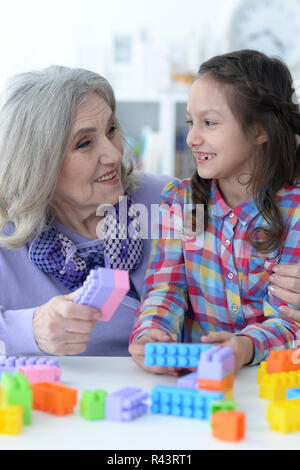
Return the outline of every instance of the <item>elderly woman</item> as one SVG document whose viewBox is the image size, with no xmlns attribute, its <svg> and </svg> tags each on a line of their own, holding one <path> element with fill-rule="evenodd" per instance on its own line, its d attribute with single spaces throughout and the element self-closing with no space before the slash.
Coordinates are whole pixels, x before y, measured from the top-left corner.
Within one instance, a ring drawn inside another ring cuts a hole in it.
<svg viewBox="0 0 300 470">
<path fill-rule="evenodd" d="M 53 66 L 38 72 L 21 74 L 13 79 L 0 114 L 0 226 L 2 230 L 0 237 L 0 341 L 4 342 L 7 355 L 26 354 L 30 355 L 49 354 L 61 355 L 70 354 L 128 356 L 128 344 L 135 311 L 139 303 L 151 243 L 150 239 L 123 237 L 99 237 L 98 225 L 104 214 L 98 207 L 102 204 L 112 204 L 118 215 L 119 197 L 126 195 L 126 211 L 135 203 L 145 205 L 150 210 L 151 204 L 159 204 L 161 191 L 170 178 L 160 176 L 140 175 L 123 161 L 124 143 L 117 119 L 114 93 L 108 82 L 96 73 L 80 69 Z M 90 270 L 100 266 L 124 269 L 130 271 L 130 290 L 109 322 L 101 322 L 101 312 L 91 307 L 75 304 L 73 300 Z M 128 214 L 128 223 L 134 218 Z"/>
</svg>

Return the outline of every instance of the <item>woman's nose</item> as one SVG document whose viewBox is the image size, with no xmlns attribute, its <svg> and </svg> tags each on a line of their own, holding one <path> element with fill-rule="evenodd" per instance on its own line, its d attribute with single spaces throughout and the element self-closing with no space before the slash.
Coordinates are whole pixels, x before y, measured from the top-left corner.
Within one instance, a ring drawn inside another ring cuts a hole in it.
<svg viewBox="0 0 300 470">
<path fill-rule="evenodd" d="M 104 146 L 100 149 L 99 150 L 99 163 L 103 165 L 116 164 L 118 164 L 122 158 L 123 154 L 122 149 L 120 149 L 114 146 L 110 140 L 108 138 L 108 142 L 106 142 Z"/>
</svg>

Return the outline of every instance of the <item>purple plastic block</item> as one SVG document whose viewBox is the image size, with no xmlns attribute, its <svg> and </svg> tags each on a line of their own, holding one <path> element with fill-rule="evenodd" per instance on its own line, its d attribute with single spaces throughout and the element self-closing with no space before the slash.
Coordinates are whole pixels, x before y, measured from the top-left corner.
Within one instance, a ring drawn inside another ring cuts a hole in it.
<svg viewBox="0 0 300 470">
<path fill-rule="evenodd" d="M 102 310 L 102 316 L 101 321 L 108 321 L 115 311 L 130 288 L 129 275 L 127 271 L 121 270 L 115 270 L 107 268 L 99 268 L 96 270 L 91 270 L 74 302 L 78 304 L 88 305 L 96 308 Z"/>
<path fill-rule="evenodd" d="M 208 379 L 215 380 L 221 380 L 228 375 L 234 372 L 235 360 L 233 352 L 231 347 L 224 347 L 216 346 L 204 352 L 203 352 L 198 363 L 198 367 L 197 374 L 198 378 Z"/>
<path fill-rule="evenodd" d="M 109 420 L 125 421 L 129 421 L 137 418 L 143 415 L 147 412 L 148 407 L 144 402 L 149 395 L 138 388 L 128 387 L 115 392 L 106 395 L 106 403 L 105 418 Z"/>
<path fill-rule="evenodd" d="M 0 367 L 3 366 L 12 367 L 10 368 L 15 368 L 17 373 L 17 371 L 18 367 L 22 366 L 37 365 L 54 365 L 58 367 L 59 367 L 59 362 L 57 358 L 37 357 L 23 357 L 9 356 L 7 357 L 2 357 L 0 361 Z"/>
<path fill-rule="evenodd" d="M 197 387 L 197 381 L 198 375 L 197 377 L 197 372 L 193 372 L 178 378 L 177 382 L 177 386 L 179 387 L 186 388 L 192 388 L 196 389 Z"/>
<path fill-rule="evenodd" d="M 74 301 L 75 303 L 80 304 L 88 305 L 99 309 L 103 306 L 113 291 L 114 289 L 114 274 L 112 269 L 104 268 L 99 268 L 96 270 L 92 269 L 84 282 L 82 287 L 78 295 Z"/>
</svg>

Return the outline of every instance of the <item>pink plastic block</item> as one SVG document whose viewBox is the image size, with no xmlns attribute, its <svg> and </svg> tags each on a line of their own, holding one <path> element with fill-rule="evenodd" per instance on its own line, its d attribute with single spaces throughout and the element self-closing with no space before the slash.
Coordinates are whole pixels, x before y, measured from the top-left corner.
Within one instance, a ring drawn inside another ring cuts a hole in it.
<svg viewBox="0 0 300 470">
<path fill-rule="evenodd" d="M 216 346 L 203 352 L 198 363 L 198 369 L 197 373 L 199 378 L 204 379 L 221 380 L 229 374 L 234 373 L 235 361 L 234 355 L 231 347 L 224 347 Z"/>
<path fill-rule="evenodd" d="M 114 278 L 115 286 L 114 290 L 110 296 L 101 309 L 103 316 L 100 321 L 108 321 L 116 310 L 127 293 L 130 289 L 129 276 L 128 271 L 120 270 L 114 270 Z"/>
<path fill-rule="evenodd" d="M 44 382 L 60 383 L 61 370 L 58 366 L 42 365 L 33 365 L 31 366 L 19 366 L 18 371 L 23 373 L 27 378 L 31 385 L 32 384 Z"/>
<path fill-rule="evenodd" d="M 192 388 L 197 389 L 197 372 L 193 372 L 178 378 L 177 382 L 177 386 L 183 388 Z"/>
<path fill-rule="evenodd" d="M 115 311 L 130 288 L 129 279 L 129 275 L 127 271 L 119 270 L 115 270 L 107 268 L 99 268 L 96 270 L 91 270 L 74 302 L 78 304 L 82 304 L 91 306 L 101 310 L 103 316 L 102 316 L 101 321 L 108 321 Z"/>
</svg>

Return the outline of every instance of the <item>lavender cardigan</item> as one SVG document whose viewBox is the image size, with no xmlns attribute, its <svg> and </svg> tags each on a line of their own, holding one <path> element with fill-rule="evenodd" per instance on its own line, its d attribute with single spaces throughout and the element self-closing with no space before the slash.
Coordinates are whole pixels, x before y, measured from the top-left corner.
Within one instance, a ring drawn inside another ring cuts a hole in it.
<svg viewBox="0 0 300 470">
<path fill-rule="evenodd" d="M 69 293 L 68 289 L 52 276 L 43 272 L 29 260 L 29 242 L 18 249 L 10 250 L 0 247 L 0 341 L 5 344 L 5 350 L 0 352 L 9 355 L 45 355 L 39 348 L 33 335 L 32 322 L 34 312 L 37 307 L 49 301 L 52 297 Z M 134 314 L 140 302 L 130 297 L 126 296 L 109 322 L 99 322 L 92 333 L 85 352 L 80 355 L 87 356 L 128 356 L 128 345 L 134 319 Z M 140 296 L 141 294 L 144 278 L 151 247 L 150 230 L 150 210 L 151 204 L 159 204 L 161 190 L 170 180 L 168 176 L 148 175 L 143 175 L 139 187 L 134 196 L 135 202 L 143 204 L 149 208 L 149 240 L 143 240 L 144 246 L 144 254 L 143 259 L 137 270 L 131 274 L 131 278 Z M 59 224 L 59 230 L 65 233 L 75 244 L 84 242 L 88 240 Z"/>
</svg>

